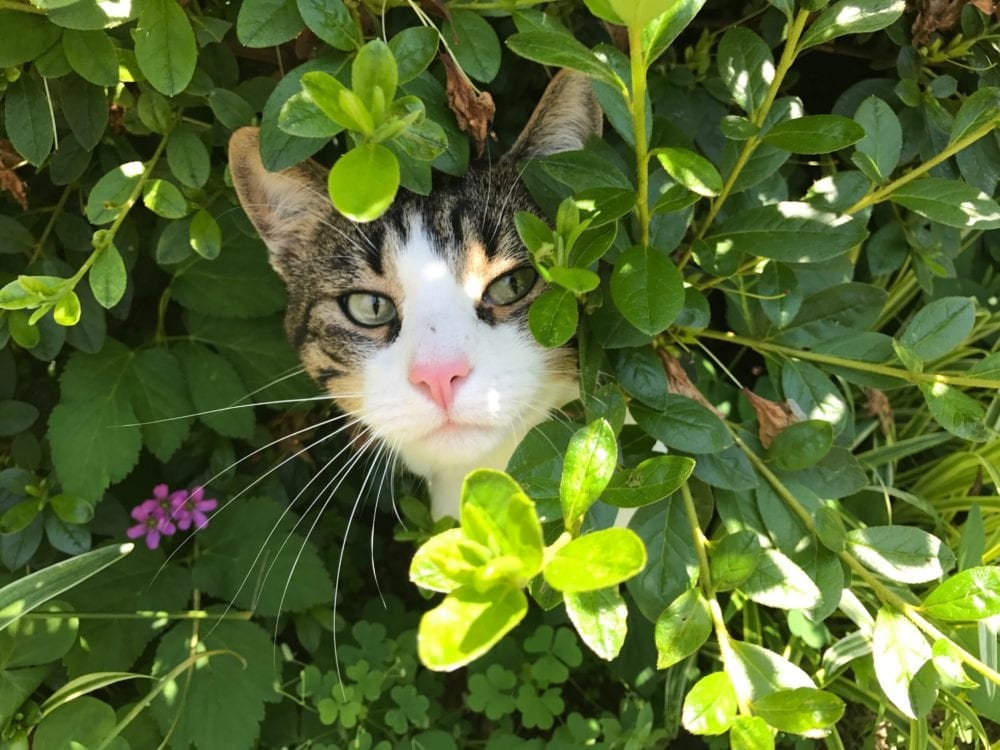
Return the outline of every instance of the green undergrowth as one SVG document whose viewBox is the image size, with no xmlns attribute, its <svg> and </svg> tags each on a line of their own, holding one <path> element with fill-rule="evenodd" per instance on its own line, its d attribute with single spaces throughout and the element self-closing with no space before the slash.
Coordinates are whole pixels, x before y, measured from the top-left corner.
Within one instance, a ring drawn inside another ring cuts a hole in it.
<svg viewBox="0 0 1000 750">
<path fill-rule="evenodd" d="M 284 748 L 868 747 L 991 748 L 1000 738 L 998 627 L 1000 612 L 1000 231 L 1000 51 L 997 21 L 970 3 L 948 18 L 898 0 L 714 0 L 196 1 L 0 0 L 0 747 L 13 749 Z M 552 73 L 565 67 L 588 74 L 606 116 L 604 137 L 528 165 L 523 176 L 546 216 L 517 215 L 517 230 L 550 288 L 532 306 L 528 323 L 543 346 L 577 342 L 582 399 L 528 435 L 504 472 L 476 472 L 467 479 L 459 524 L 431 523 L 419 484 L 353 447 L 334 413 L 304 376 L 281 330 L 285 293 L 233 195 L 224 148 L 236 127 L 260 125 L 263 162 L 275 171 L 312 157 L 329 166 L 332 204 L 358 221 L 378 216 L 401 190 L 429 194 L 435 173 L 461 175 L 482 148 L 494 159 L 512 144 Z M 611 525 L 618 509 L 635 510 L 626 528 Z"/>
</svg>

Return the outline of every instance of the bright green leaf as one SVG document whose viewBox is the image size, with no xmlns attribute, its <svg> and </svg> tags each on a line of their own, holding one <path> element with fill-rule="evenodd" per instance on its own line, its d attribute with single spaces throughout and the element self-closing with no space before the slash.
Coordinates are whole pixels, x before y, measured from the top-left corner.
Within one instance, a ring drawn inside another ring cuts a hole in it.
<svg viewBox="0 0 1000 750">
<path fill-rule="evenodd" d="M 599 419 L 578 430 L 571 439 L 564 458 L 563 472 L 560 487 L 560 496 L 564 519 L 567 529 L 578 528 L 584 515 L 593 503 L 598 499 L 610 480 L 616 468 L 618 453 L 616 435 L 606 420 Z"/>
<path fill-rule="evenodd" d="M 674 600 L 658 617 L 655 624 L 655 640 L 657 651 L 657 669 L 665 669 L 678 663 L 702 647 L 712 633 L 712 621 L 708 603 L 699 589 L 689 589 Z"/>
<path fill-rule="evenodd" d="M 646 550 L 640 538 L 629 529 L 611 528 L 589 533 L 577 538 L 558 548 L 545 565 L 543 572 L 546 581 L 554 588 L 560 591 L 574 593 L 590 591 L 610 587 L 627 580 L 641 571 L 646 563 Z"/>
<path fill-rule="evenodd" d="M 331 199 L 337 210 L 345 216 L 355 221 L 364 222 L 373 220 L 386 211 L 393 201 L 400 183 L 400 167 L 396 156 L 384 146 L 377 144 L 357 146 L 339 158 L 329 173 L 328 187 Z"/>
<path fill-rule="evenodd" d="M 943 621 L 977 621 L 1000 614 L 1000 568 L 990 566 L 969 568 L 958 573 L 941 583 L 924 598 L 921 608 L 930 616 Z"/>
<path fill-rule="evenodd" d="M 830 692 L 813 688 L 797 688 L 789 690 L 781 690 L 762 697 L 754 702 L 753 711 L 771 726 L 781 731 L 808 737 L 820 737 L 825 735 L 829 730 L 844 715 L 845 705 L 841 698 Z"/>
<path fill-rule="evenodd" d="M 736 718 L 738 710 L 738 699 L 732 683 L 725 672 L 715 672 L 702 677 L 690 689 L 684 700 L 681 718 L 682 724 L 687 731 L 696 735 L 717 735 L 726 733 Z"/>
</svg>

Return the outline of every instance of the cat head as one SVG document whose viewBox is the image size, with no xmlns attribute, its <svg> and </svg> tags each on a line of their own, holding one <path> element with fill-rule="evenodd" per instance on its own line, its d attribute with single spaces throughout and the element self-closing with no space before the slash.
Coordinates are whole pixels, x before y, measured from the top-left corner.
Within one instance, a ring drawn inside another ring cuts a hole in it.
<svg viewBox="0 0 1000 750">
<path fill-rule="evenodd" d="M 400 192 L 390 210 L 374 222 L 359 224 L 336 213 L 326 193 L 326 171 L 311 162 L 277 173 L 268 172 L 261 163 L 257 128 L 242 128 L 230 140 L 230 169 L 240 201 L 268 248 L 271 264 L 288 287 L 286 330 L 308 374 L 374 437 L 400 456 L 410 469 L 430 480 L 434 515 L 457 515 L 459 485 L 466 472 L 477 467 L 503 468 L 514 447 L 529 429 L 576 395 L 575 355 L 569 348 L 546 350 L 535 341 L 526 324 L 529 305 L 545 288 L 515 230 L 515 211 L 538 211 L 518 177 L 523 161 L 577 148 L 601 130 L 601 114 L 587 77 L 567 71 L 555 76 L 514 146 L 498 163 L 437 186 L 429 197 Z"/>
</svg>

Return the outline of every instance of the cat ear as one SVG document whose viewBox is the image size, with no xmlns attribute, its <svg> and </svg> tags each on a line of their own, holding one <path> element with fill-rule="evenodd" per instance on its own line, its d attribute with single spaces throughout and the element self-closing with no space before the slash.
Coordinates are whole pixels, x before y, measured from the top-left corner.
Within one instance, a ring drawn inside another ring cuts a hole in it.
<svg viewBox="0 0 1000 750">
<path fill-rule="evenodd" d="M 278 172 L 269 172 L 262 163 L 259 147 L 259 130 L 255 127 L 243 127 L 233 133 L 229 143 L 229 162 L 232 179 L 242 206 L 269 249 L 271 266 L 283 277 L 287 277 L 292 265 L 302 258 L 312 244 L 312 239 L 321 224 L 327 222 L 334 212 L 327 193 L 326 176 L 321 167 L 309 162 Z"/>
<path fill-rule="evenodd" d="M 561 71 L 551 80 L 530 119 L 506 157 L 515 161 L 534 159 L 561 152 L 581 149 L 590 137 L 601 135 L 603 120 L 602 111 L 593 91 L 590 78 L 582 73 L 566 69 Z"/>
</svg>

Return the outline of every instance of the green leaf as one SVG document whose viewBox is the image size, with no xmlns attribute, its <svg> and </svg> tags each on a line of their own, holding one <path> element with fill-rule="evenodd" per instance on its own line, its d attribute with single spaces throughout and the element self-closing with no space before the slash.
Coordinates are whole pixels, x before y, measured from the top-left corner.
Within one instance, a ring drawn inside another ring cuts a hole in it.
<svg viewBox="0 0 1000 750">
<path fill-rule="evenodd" d="M 116 715 L 112 706 L 93 697 L 84 695 L 64 704 L 42 718 L 34 732 L 33 741 L 37 746 L 54 748 L 96 747 L 111 735 L 116 725 Z M 123 750 L 129 746 L 119 736 L 107 746 L 113 750 Z"/>
<path fill-rule="evenodd" d="M 829 422 L 818 419 L 812 419 L 795 423 L 788 426 L 775 436 L 768 450 L 768 455 L 780 469 L 787 471 L 798 471 L 809 467 L 817 463 L 829 452 L 833 442 L 833 430 Z"/>
<path fill-rule="evenodd" d="M 952 123 L 948 144 L 950 145 L 990 123 L 997 124 L 1000 107 L 1000 88 L 993 86 L 980 86 L 977 90 L 968 96 L 963 102 Z"/>
<path fill-rule="evenodd" d="M 119 251 L 112 243 L 101 249 L 88 274 L 88 282 L 94 297 L 100 305 L 106 309 L 114 307 L 123 297 L 127 287 L 128 277 L 126 267 Z"/>
<path fill-rule="evenodd" d="M 428 668 L 437 671 L 451 671 L 469 663 L 485 653 L 522 620 L 527 611 L 527 598 L 519 588 L 501 587 L 480 592 L 467 588 L 461 588 L 447 595 L 442 603 L 421 617 L 417 638 L 417 649 L 420 660 Z"/>
<path fill-rule="evenodd" d="M 693 685 L 684 699 L 681 717 L 682 724 L 687 731 L 696 735 L 718 735 L 727 732 L 738 714 L 738 699 L 733 685 L 726 672 L 715 672 L 702 677 Z"/>
<path fill-rule="evenodd" d="M 87 200 L 86 211 L 87 219 L 93 224 L 98 225 L 111 223 L 122 212 L 128 209 L 127 204 L 144 171 L 144 165 L 139 160 L 121 164 L 101 177 L 91 190 Z"/>
<path fill-rule="evenodd" d="M 616 260 L 610 282 L 611 293 L 617 307 L 631 324 L 652 337 L 667 328 L 683 307 L 684 291 L 681 276 L 669 257 L 653 248 L 635 246 L 621 253 Z"/>
<path fill-rule="evenodd" d="M 377 39 L 367 43 L 358 52 L 352 65 L 352 89 L 372 116 L 376 125 L 380 123 L 388 107 L 394 100 L 398 82 L 398 75 L 395 59 L 389 45 Z"/>
<path fill-rule="evenodd" d="M 187 417 L 194 409 L 180 365 L 176 357 L 166 349 L 145 348 L 135 353 L 127 384 L 130 399 L 141 426 L 144 444 L 162 462 L 168 461 L 178 450 L 190 431 L 192 420 Z"/>
<path fill-rule="evenodd" d="M 677 0 L 606 0 L 609 6 L 625 25 L 632 28 L 641 29 L 677 4 Z"/>
<path fill-rule="evenodd" d="M 954 555 L 940 539 L 921 529 L 909 526 L 894 525 L 890 526 L 873 526 L 849 531 L 847 537 L 848 550 L 868 568 L 892 581 L 907 584 L 924 583 L 943 576 L 955 563 Z"/>
<path fill-rule="evenodd" d="M 53 126 L 51 119 L 46 91 L 36 75 L 23 75 L 14 82 L 9 85 L 4 93 L 6 135 L 14 149 L 33 165 L 38 166 L 48 157 L 54 143 Z"/>
<path fill-rule="evenodd" d="M 476 569 L 487 563 L 490 557 L 489 550 L 470 542 L 461 528 L 452 528 L 433 536 L 419 548 L 412 558 L 409 570 L 410 581 L 423 588 L 444 593 L 449 593 L 464 585 L 472 585 L 475 581 Z"/>
<path fill-rule="evenodd" d="M 614 86 L 622 85 L 617 76 L 611 68 L 593 52 L 575 39 L 559 32 L 541 31 L 528 31 L 513 34 L 504 41 L 513 52 L 529 60 L 556 67 L 574 69 L 588 74 L 593 78 Z"/>
<path fill-rule="evenodd" d="M 808 28 L 800 41 L 799 49 L 803 50 L 848 34 L 859 34 L 877 31 L 889 26 L 901 16 L 905 8 L 905 0 L 841 0 L 826 8 Z"/>
<path fill-rule="evenodd" d="M 153 179 L 146 182 L 143 188 L 143 201 L 147 208 L 163 218 L 172 219 L 182 218 L 188 214 L 188 204 L 180 190 L 171 182 L 161 179 Z"/>
<path fill-rule="evenodd" d="M 828 733 L 830 727 L 837 723 L 844 714 L 845 704 L 841 698 L 830 692 L 813 688 L 797 688 L 789 690 L 780 690 L 760 698 L 752 704 L 754 713 L 762 718 L 771 726 L 783 732 L 811 737 L 821 737 Z"/>
<path fill-rule="evenodd" d="M 60 101 L 63 113 L 73 134 L 82 147 L 89 150 L 95 148 L 106 132 L 109 116 L 109 106 L 107 94 L 103 88 L 83 81 L 75 76 L 67 76 L 60 88 Z"/>
<path fill-rule="evenodd" d="M 643 28 L 641 36 L 641 45 L 644 61 L 648 68 L 670 45 L 691 22 L 705 3 L 705 0 L 682 0 L 670 4 L 662 13 Z"/>
<path fill-rule="evenodd" d="M 194 215 L 191 222 L 189 231 L 190 245 L 201 257 L 207 260 L 215 260 L 221 251 L 222 243 L 222 235 L 220 227 L 213 216 L 207 210 L 199 209 Z"/>
<path fill-rule="evenodd" d="M 880 182 L 888 178 L 898 164 L 902 151 L 902 128 L 899 119 L 891 107 L 884 100 L 871 95 L 861 103 L 854 116 L 855 121 L 864 128 L 865 135 L 856 145 L 857 152 L 868 157 L 877 177 L 876 182 Z"/>
<path fill-rule="evenodd" d="M 633 468 L 620 470 L 615 474 L 602 496 L 603 502 L 622 508 L 637 508 L 667 498 L 685 483 L 694 469 L 695 461 L 688 456 L 656 456 L 643 460 Z"/>
<path fill-rule="evenodd" d="M 134 37 L 136 60 L 140 69 L 154 88 L 165 95 L 172 96 L 184 90 L 192 78 L 197 60 L 197 45 L 193 29 L 186 13 L 176 0 L 143 0 L 140 10 Z"/>
<path fill-rule="evenodd" d="M 356 146 L 339 158 L 329 173 L 328 186 L 330 197 L 336 209 L 345 216 L 355 221 L 364 222 L 374 220 L 388 209 L 394 199 L 400 183 L 400 167 L 396 156 L 384 146 L 377 144 Z"/>
<path fill-rule="evenodd" d="M 529 309 L 528 320 L 529 328 L 537 341 L 545 347 L 554 348 L 566 344 L 576 333 L 579 317 L 578 303 L 575 296 L 571 291 L 563 289 L 549 289 L 544 292 L 534 301 Z"/>
<path fill-rule="evenodd" d="M 727 591 L 741 586 L 756 570 L 765 552 L 756 533 L 748 529 L 724 535 L 708 550 L 709 567 L 712 584 L 717 591 Z"/>
<path fill-rule="evenodd" d="M 38 419 L 39 411 L 33 404 L 22 401 L 8 399 L 0 402 L 0 436 L 9 437 L 17 434 L 29 428 Z"/>
<path fill-rule="evenodd" d="M 399 83 L 403 84 L 415 78 L 429 66 L 438 50 L 439 40 L 436 30 L 425 26 L 404 28 L 389 40 L 389 46 L 397 62 Z"/>
<path fill-rule="evenodd" d="M 248 438 L 253 434 L 255 425 L 251 401 L 247 398 L 248 390 L 232 364 L 219 355 L 203 345 L 192 343 L 177 347 L 176 352 L 189 385 L 191 398 L 201 420 L 221 435 L 237 438 Z"/>
<path fill-rule="evenodd" d="M 960 228 L 991 229 L 1000 228 L 1000 205 L 981 191 L 965 182 L 935 177 L 925 177 L 906 184 L 893 191 L 888 199 L 926 218 L 948 226 Z"/>
<path fill-rule="evenodd" d="M 23 576 L 0 589 L 0 630 L 3 630 L 45 602 L 57 596 L 127 555 L 133 548 L 133 544 L 127 543 L 100 548 L 54 564 Z"/>
<path fill-rule="evenodd" d="M 167 143 L 166 150 L 166 159 L 171 171 L 176 179 L 182 184 L 189 187 L 199 188 L 204 186 L 208 179 L 211 167 L 209 152 L 207 148 L 192 126 L 182 123 L 172 133 Z"/>
<path fill-rule="evenodd" d="M 730 641 L 733 658 L 726 661 L 726 670 L 738 695 L 744 700 L 755 701 L 777 690 L 799 688 L 816 688 L 815 684 L 805 671 L 784 657 L 764 647 L 741 641 Z"/>
<path fill-rule="evenodd" d="M 666 172 L 675 180 L 690 191 L 702 196 L 710 197 L 717 195 L 722 191 L 723 185 L 722 179 L 714 165 L 702 156 L 692 151 L 686 149 L 665 147 L 657 149 L 653 152 Z"/>
<path fill-rule="evenodd" d="M 282 105 L 278 119 L 278 126 L 284 132 L 294 136 L 308 138 L 331 138 L 344 130 L 344 126 L 333 120 L 315 102 L 310 95 L 303 91 L 293 95 Z"/>
<path fill-rule="evenodd" d="M 737 717 L 730 728 L 729 733 L 730 750 L 774 750 L 775 746 L 773 731 L 761 717 L 744 715 Z M 781 0 L 769 0 L 773 6 Z"/>
<path fill-rule="evenodd" d="M 84 79 L 99 86 L 108 87 L 117 85 L 119 78 L 119 64 L 117 52 L 108 35 L 102 30 L 87 31 L 71 29 L 65 29 L 62 41 L 66 57 L 73 69 Z"/>
<path fill-rule="evenodd" d="M 617 441 L 614 431 L 606 420 L 598 419 L 576 432 L 570 442 L 565 455 L 560 488 L 560 496 L 565 525 L 568 530 L 578 529 L 583 517 L 592 504 L 599 498 L 611 479 L 616 467 L 618 455 Z"/>
<path fill-rule="evenodd" d="M 306 26 L 319 38 L 338 50 L 352 51 L 361 46 L 363 39 L 357 24 L 342 0 L 298 0 L 297 7 Z"/>
<path fill-rule="evenodd" d="M 131 353 L 121 345 L 109 340 L 99 354 L 77 354 L 71 357 L 61 378 L 62 398 L 49 417 L 49 439 L 54 467 L 64 491 L 92 500 L 98 499 L 108 486 L 124 478 L 132 469 L 139 458 L 141 439 L 134 412 L 123 384 L 126 376 Z"/>
<path fill-rule="evenodd" d="M 556 590 L 571 593 L 585 592 L 610 587 L 629 579 L 641 571 L 646 565 L 646 551 L 641 539 L 629 529 L 611 528 L 589 533 L 577 538 L 558 548 L 545 565 L 543 572 L 546 581 Z"/>
<path fill-rule="evenodd" d="M 241 95 L 224 88 L 215 88 L 208 94 L 208 103 L 216 119 L 226 128 L 233 130 L 241 126 L 250 124 L 256 118 L 256 111 Z"/>
<path fill-rule="evenodd" d="M 925 597 L 921 606 L 928 615 L 936 619 L 948 622 L 970 622 L 977 621 L 1000 614 L 1000 569 L 991 566 L 969 568 L 958 573 L 941 583 Z"/>
<path fill-rule="evenodd" d="M 877 612 L 872 638 L 872 653 L 876 677 L 881 688 L 891 703 L 905 715 L 913 719 L 919 718 L 911 693 L 911 688 L 919 671 L 932 657 L 931 647 L 923 633 L 903 615 L 884 606 Z"/>
<path fill-rule="evenodd" d="M 708 602 L 699 589 L 689 589 L 678 597 L 660 614 L 655 623 L 655 640 L 657 651 L 657 669 L 666 669 L 680 662 L 700 649 L 708 639 L 712 632 L 712 621 Z"/>
<path fill-rule="evenodd" d="M 489 550 L 497 557 L 510 557 L 515 563 L 504 580 L 515 579 L 521 587 L 539 572 L 542 564 L 543 544 L 541 527 L 532 502 L 513 479 L 502 472 L 484 469 L 471 472 L 463 482 L 460 525 L 467 538 Z"/>
<path fill-rule="evenodd" d="M 736 26 L 725 32 L 719 42 L 717 56 L 717 65 L 721 79 L 732 95 L 734 101 L 752 118 L 762 106 L 774 77 L 775 70 L 772 55 L 766 43 L 755 33 L 749 29 L 741 26 Z"/>
<path fill-rule="evenodd" d="M 172 677 L 153 701 L 151 712 L 163 736 L 169 733 L 177 747 L 220 748 L 249 748 L 257 746 L 257 738 L 265 713 L 265 703 L 278 703 L 282 695 L 274 689 L 273 642 L 269 631 L 254 622 L 218 621 L 199 635 L 197 648 L 204 651 L 220 650 L 225 652 L 202 658 L 193 668 Z M 179 623 L 163 635 L 158 645 L 154 662 L 154 676 L 160 679 L 190 655 L 190 625 Z M 176 703 L 169 698 L 183 693 L 186 697 L 184 711 L 178 712 Z M 225 701 L 217 700 L 224 695 Z"/>
<path fill-rule="evenodd" d="M 655 438 L 669 447 L 697 454 L 715 453 L 732 444 L 732 438 L 723 421 L 705 406 L 689 398 L 675 394 L 668 394 L 665 398 L 665 408 L 661 411 L 655 411 L 636 403 L 632 404 L 631 411 L 638 425 Z"/>
<path fill-rule="evenodd" d="M 275 46 L 291 40 L 300 32 L 304 25 L 295 0 L 247 0 L 240 5 L 236 26 L 237 36 L 241 43 L 248 47 L 266 47 Z"/>
<path fill-rule="evenodd" d="M 476 12 L 462 9 L 452 9 L 449 15 L 451 19 L 442 25 L 442 35 L 449 45 L 463 71 L 472 78 L 483 83 L 488 83 L 493 80 L 500 68 L 501 56 L 501 46 L 496 33 L 487 21 Z"/>
<path fill-rule="evenodd" d="M 314 545 L 295 532 L 299 522 L 287 507 L 268 499 L 240 497 L 238 513 L 214 513 L 207 527 L 198 531 L 199 555 L 193 569 L 194 585 L 237 608 L 252 609 L 265 617 L 276 617 L 284 613 L 302 612 L 312 607 L 332 601 L 333 591 L 332 581 Z"/>
<path fill-rule="evenodd" d="M 985 423 L 987 413 L 982 404 L 957 388 L 939 382 L 934 384 L 920 383 L 919 387 L 933 419 L 950 433 L 966 440 L 977 442 L 989 440 L 990 432 Z"/>
<path fill-rule="evenodd" d="M 770 145 L 800 154 L 823 154 L 837 151 L 858 142 L 866 136 L 864 128 L 849 118 L 837 115 L 809 115 L 781 122 L 775 125 L 764 134 L 763 141 Z"/>
<path fill-rule="evenodd" d="M 602 659 L 610 661 L 617 657 L 623 647 L 627 631 L 627 606 L 616 587 L 587 592 L 565 593 L 564 598 L 567 614 L 580 637 L 589 648 Z"/>
<path fill-rule="evenodd" d="M 724 222 L 704 239 L 705 243 L 716 252 L 728 252 L 734 249 L 752 256 L 758 256 L 791 263 L 816 263 L 842 255 L 865 239 L 867 232 L 864 222 L 851 217 L 819 210 L 806 203 L 796 202 L 780 202 L 738 212 Z"/>
<path fill-rule="evenodd" d="M 927 362 L 944 356 L 959 347 L 971 333 L 975 323 L 975 303 L 972 298 L 962 297 L 945 297 L 934 300 L 918 310 L 898 336 L 899 343 L 904 346 L 922 362 Z"/>
</svg>

